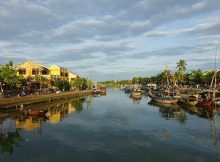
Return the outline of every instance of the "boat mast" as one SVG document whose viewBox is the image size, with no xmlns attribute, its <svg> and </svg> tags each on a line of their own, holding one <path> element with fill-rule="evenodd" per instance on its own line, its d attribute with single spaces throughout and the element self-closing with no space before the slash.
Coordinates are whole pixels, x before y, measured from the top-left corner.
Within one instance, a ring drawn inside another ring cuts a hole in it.
<svg viewBox="0 0 220 162">
<path fill-rule="evenodd" d="M 215 55 L 215 66 L 214 75 L 213 75 L 210 87 L 210 89 L 213 88 L 213 93 L 214 91 L 213 95 L 213 98 L 215 98 L 215 93 L 217 81 L 217 63 L 216 59 L 217 53 L 217 46 L 216 44 Z M 214 86 L 213 84 L 214 82 Z"/>
<path fill-rule="evenodd" d="M 169 94 L 169 84 L 168 71 L 168 66 L 169 65 L 165 64 L 165 70 L 167 82 L 168 92 L 168 96 Z"/>
</svg>

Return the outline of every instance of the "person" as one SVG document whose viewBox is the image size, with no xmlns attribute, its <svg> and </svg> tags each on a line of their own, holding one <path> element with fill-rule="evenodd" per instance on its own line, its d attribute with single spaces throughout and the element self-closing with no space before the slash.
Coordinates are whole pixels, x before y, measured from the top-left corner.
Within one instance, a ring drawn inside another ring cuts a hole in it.
<svg viewBox="0 0 220 162">
<path fill-rule="evenodd" d="M 21 94 L 21 96 L 25 96 L 26 95 L 24 91 L 22 91 Z"/>
</svg>

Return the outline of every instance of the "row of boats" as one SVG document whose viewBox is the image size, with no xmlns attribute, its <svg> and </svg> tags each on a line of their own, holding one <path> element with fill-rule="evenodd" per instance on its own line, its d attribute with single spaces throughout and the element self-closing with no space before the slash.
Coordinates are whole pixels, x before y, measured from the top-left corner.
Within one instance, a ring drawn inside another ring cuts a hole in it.
<svg viewBox="0 0 220 162">
<path fill-rule="evenodd" d="M 137 99 L 141 99 L 142 95 L 143 94 L 144 94 L 148 95 L 151 99 L 152 101 L 157 102 L 163 104 L 179 104 L 191 106 L 197 106 L 195 105 L 202 106 L 220 106 L 220 98 L 216 97 L 216 95 L 218 92 L 219 91 L 201 90 L 194 91 L 187 89 L 183 90 L 177 89 L 179 90 L 175 89 L 161 88 L 156 90 L 150 89 L 145 89 L 130 87 L 125 87 L 124 90 L 125 93 L 129 93 L 131 98 Z"/>
<path fill-rule="evenodd" d="M 203 91 L 199 93 L 190 94 L 186 93 L 187 94 L 182 93 L 176 94 L 178 93 L 169 93 L 169 90 L 165 91 L 166 90 L 159 90 L 157 91 L 149 91 L 148 96 L 154 101 L 164 104 L 175 104 L 177 103 L 186 105 L 191 106 L 197 106 L 195 105 L 204 106 L 218 106 L 219 104 L 218 98 L 214 98 L 214 96 L 213 92 L 209 91 Z"/>
</svg>

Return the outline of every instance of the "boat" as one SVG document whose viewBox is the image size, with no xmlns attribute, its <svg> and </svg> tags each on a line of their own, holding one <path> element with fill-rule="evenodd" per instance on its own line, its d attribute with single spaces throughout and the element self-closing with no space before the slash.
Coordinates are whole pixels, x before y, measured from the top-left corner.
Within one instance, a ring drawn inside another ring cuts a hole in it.
<svg viewBox="0 0 220 162">
<path fill-rule="evenodd" d="M 164 104 L 176 104 L 178 102 L 179 98 L 177 98 L 170 96 L 157 95 L 149 94 L 149 96 L 153 101 Z"/>
<path fill-rule="evenodd" d="M 100 91 L 99 89 L 100 94 L 105 95 L 106 95 L 106 91 L 107 93 L 106 88 L 107 87 L 100 87 Z"/>
<path fill-rule="evenodd" d="M 142 98 L 142 93 L 141 89 L 137 89 L 133 91 L 130 96 L 133 98 L 138 99 Z"/>
<path fill-rule="evenodd" d="M 98 89 L 94 88 L 92 90 L 92 95 L 95 96 L 99 95 L 100 93 L 100 91 Z"/>
<path fill-rule="evenodd" d="M 211 98 L 207 100 L 205 99 L 201 99 L 198 103 L 198 105 L 203 107 L 210 106 L 213 104 L 213 100 Z"/>
<path fill-rule="evenodd" d="M 140 92 L 135 92 L 135 91 L 131 93 L 131 97 L 137 99 L 143 98 L 142 97 L 142 93 Z"/>
<path fill-rule="evenodd" d="M 132 88 L 128 86 L 124 88 L 124 92 L 127 94 L 133 93 L 132 92 Z"/>
<path fill-rule="evenodd" d="M 198 100 L 196 96 L 192 95 L 193 96 L 189 96 L 186 98 L 181 98 L 179 101 L 180 104 L 182 104 L 190 106 L 195 106 L 198 102 Z"/>
</svg>

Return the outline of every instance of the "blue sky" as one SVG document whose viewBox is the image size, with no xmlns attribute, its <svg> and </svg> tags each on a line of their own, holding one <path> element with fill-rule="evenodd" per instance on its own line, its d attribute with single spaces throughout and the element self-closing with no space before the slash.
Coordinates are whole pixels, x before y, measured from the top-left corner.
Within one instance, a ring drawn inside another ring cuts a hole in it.
<svg viewBox="0 0 220 162">
<path fill-rule="evenodd" d="M 220 47 L 220 0 L 214 0 L 124 0 L 38 0 L 0 0 L 0 64 L 5 64 L 10 58 L 16 63 L 20 63 L 26 60 L 33 60 L 47 66 L 55 64 L 65 67 L 77 73 L 82 76 L 91 77 L 96 80 L 121 79 L 128 79 L 135 76 L 150 76 L 159 72 L 164 69 L 164 65 L 168 64 L 169 68 L 174 72 L 176 66 L 176 62 L 180 59 L 185 59 L 188 65 L 188 71 L 199 68 L 205 70 L 214 69 L 214 62 L 213 64 L 216 43 Z M 219 55 L 219 49 L 216 56 Z"/>
</svg>

